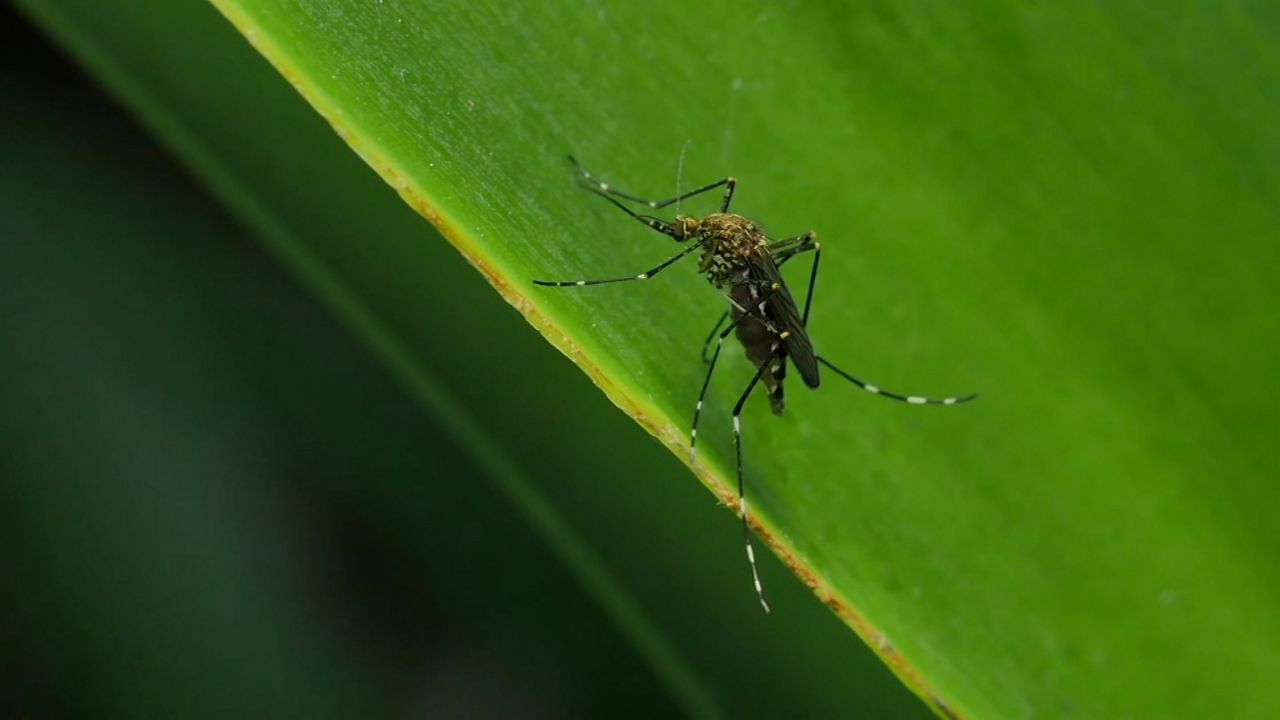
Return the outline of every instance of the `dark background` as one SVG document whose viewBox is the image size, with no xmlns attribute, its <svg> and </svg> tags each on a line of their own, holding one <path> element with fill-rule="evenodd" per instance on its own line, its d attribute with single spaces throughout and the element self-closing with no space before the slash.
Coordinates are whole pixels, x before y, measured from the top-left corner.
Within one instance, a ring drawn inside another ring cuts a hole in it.
<svg viewBox="0 0 1280 720">
<path fill-rule="evenodd" d="M 286 277 L 246 234 L 59 53 L 5 8 L 2 69 L 5 101 L 0 202 L 6 227 L 0 274 L 0 552 L 3 563 L 0 716 L 38 717 L 107 712 L 121 715 L 270 714 L 357 716 L 373 710 L 423 710 L 423 714 L 551 717 L 629 707 L 639 716 L 671 712 L 668 697 L 627 643 L 529 531 L 502 503 L 440 427 L 415 407 L 329 315 Z M 494 576 L 542 601 L 533 605 L 482 590 Z M 575 623 L 573 642 L 566 644 L 544 608 Z"/>
</svg>

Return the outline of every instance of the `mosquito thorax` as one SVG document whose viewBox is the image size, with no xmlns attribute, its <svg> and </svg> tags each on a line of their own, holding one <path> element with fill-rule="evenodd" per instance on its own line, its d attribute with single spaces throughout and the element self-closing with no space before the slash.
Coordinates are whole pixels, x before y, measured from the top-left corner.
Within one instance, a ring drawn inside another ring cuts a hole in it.
<svg viewBox="0 0 1280 720">
<path fill-rule="evenodd" d="M 707 275 L 710 282 L 718 288 L 738 283 L 748 268 L 751 256 L 767 245 L 767 238 L 762 228 L 744 216 L 732 213 L 712 213 L 701 219 L 698 231 L 703 250 L 698 269 Z"/>
</svg>

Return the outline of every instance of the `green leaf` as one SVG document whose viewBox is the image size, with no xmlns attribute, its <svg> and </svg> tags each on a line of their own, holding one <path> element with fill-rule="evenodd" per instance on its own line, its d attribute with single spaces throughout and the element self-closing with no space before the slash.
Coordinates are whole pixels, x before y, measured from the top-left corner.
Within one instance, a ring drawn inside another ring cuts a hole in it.
<svg viewBox="0 0 1280 720">
<path fill-rule="evenodd" d="M 694 278 L 580 291 L 537 290 L 530 278 L 625 274 L 651 265 L 662 244 L 604 204 L 567 190 L 566 150 L 633 192 L 660 195 L 673 186 L 672 160 L 685 139 L 692 142 L 685 173 L 696 182 L 732 171 L 742 182 L 738 208 L 786 234 L 816 227 L 829 248 L 812 331 L 822 350 L 885 386 L 931 392 L 982 390 L 983 402 L 942 412 L 873 402 L 837 385 L 812 396 L 795 392 L 787 419 L 746 419 L 748 471 L 768 541 L 856 628 L 927 697 L 962 714 L 1275 712 L 1279 695 L 1261 688 L 1274 664 L 1277 532 L 1250 508 L 1265 488 L 1269 432 L 1239 426 L 1238 419 L 1261 416 L 1274 388 L 1275 347 L 1253 339 L 1275 328 L 1276 147 L 1275 58 L 1262 17 L 1185 8 L 1155 16 L 1140 5 L 1076 10 L 863 7 L 847 12 L 753 6 L 556 9 L 363 3 L 310 6 L 222 1 L 218 5 L 384 177 L 435 223 L 533 323 L 669 447 L 682 453 L 690 394 L 703 372 L 692 351 L 717 309 Z M 732 498 L 727 442 L 711 443 L 700 475 L 721 498 Z M 740 369 L 713 390 L 712 406 L 725 407 L 745 375 Z M 726 438 L 722 422 L 705 435 Z"/>
<path fill-rule="evenodd" d="M 435 527 L 397 533 L 403 545 L 388 552 L 415 557 L 404 572 L 436 574 L 448 567 L 459 574 L 448 582 L 480 595 L 467 612 L 492 616 L 488 626 L 509 645 L 539 648 L 555 644 L 567 663 L 530 660 L 530 671 L 580 675 L 578 707 L 623 705 L 639 716 L 653 717 L 652 705 L 675 702 L 690 716 L 838 716 L 852 707 L 875 717 L 904 717 L 927 712 L 839 622 L 767 557 L 761 564 L 775 604 L 786 612 L 785 626 L 763 616 L 748 590 L 735 518 L 716 509 L 697 485 L 686 481 L 677 461 L 606 403 L 590 383 L 526 325 L 456 253 L 395 198 L 210 6 L 132 1 L 111 4 L 62 0 L 31 3 L 29 9 L 167 146 L 383 359 L 408 390 L 472 455 L 492 485 L 544 540 L 651 666 L 667 696 L 636 705 L 628 698 L 648 691 L 652 679 L 627 671 L 612 635 L 592 631 L 587 613 L 576 620 L 571 590 L 558 587 L 560 574 L 530 563 L 524 528 L 497 529 L 482 543 L 487 527 L 458 496 L 485 494 L 453 488 L 475 483 L 467 473 L 427 473 L 418 479 L 425 487 L 399 503 L 379 484 L 352 493 L 354 502 L 384 511 L 386 527 L 403 527 L 424 501 L 452 508 L 462 530 Z M 312 418 L 339 439 L 353 423 L 373 423 L 352 439 L 350 453 L 369 452 L 363 434 L 398 436 L 407 429 L 382 430 L 364 407 L 354 417 Z M 457 617 L 427 608 L 421 622 L 459 625 Z M 486 547 L 512 548 L 498 564 Z M 540 631 L 519 630 L 525 619 L 541 619 Z M 706 642 L 706 637 L 733 637 L 734 643 Z M 434 560 L 422 554 L 431 547 L 446 558 Z M 509 372 L 514 357 L 528 373 Z"/>
<path fill-rule="evenodd" d="M 883 387 L 921 393 L 983 392 L 979 402 L 959 408 L 909 408 L 867 396 L 829 376 L 816 394 L 793 389 L 784 418 L 771 418 L 757 397 L 743 420 L 749 493 L 764 539 L 936 709 L 963 716 L 1277 715 L 1280 695 L 1275 689 L 1280 533 L 1271 519 L 1277 319 L 1280 128 L 1276 19 L 1257 9 L 1112 3 L 1106 7 L 867 5 L 844 9 L 752 3 L 690 8 L 668 3 L 598 8 L 337 1 L 320 5 L 220 0 L 217 4 L 362 156 L 619 405 L 683 458 L 692 400 L 704 372 L 695 353 L 722 304 L 687 267 L 632 286 L 556 290 L 533 287 L 531 278 L 627 275 L 652 266 L 673 248 L 602 201 L 574 190 L 566 152 L 631 193 L 666 196 L 676 185 L 676 155 L 689 142 L 683 177 L 689 185 L 732 173 L 741 181 L 735 206 L 782 235 L 817 229 L 826 249 L 811 329 L 820 352 Z M 725 415 L 751 374 L 735 353 L 713 386 L 698 474 L 719 497 L 734 503 L 733 448 Z M 466 318 L 450 288 L 433 287 L 412 305 L 387 301 L 367 282 L 362 300 L 406 325 L 412 315 Z M 530 367 L 526 400 L 550 423 L 571 408 Z M 351 238 L 351 263 L 367 263 L 381 251 L 377 235 Z M 388 277 L 413 270 L 411 256 L 383 259 Z M 501 358 L 504 347 L 473 324 L 475 339 Z M 618 482 L 567 464 L 568 478 Z M 498 372 L 523 370 L 513 355 Z"/>
</svg>

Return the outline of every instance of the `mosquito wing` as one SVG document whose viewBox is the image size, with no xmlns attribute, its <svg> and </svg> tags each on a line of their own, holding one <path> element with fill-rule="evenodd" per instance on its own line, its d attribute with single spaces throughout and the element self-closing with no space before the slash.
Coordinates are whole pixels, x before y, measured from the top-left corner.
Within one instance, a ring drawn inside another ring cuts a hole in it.
<svg viewBox="0 0 1280 720">
<path fill-rule="evenodd" d="M 767 287 L 779 286 L 767 298 L 765 310 L 770 320 L 777 325 L 779 330 L 790 334 L 784 341 L 787 351 L 807 386 L 815 389 L 819 384 L 818 363 L 799 310 L 784 281 L 780 271 L 766 250 L 753 255 L 750 261 L 752 276 Z"/>
</svg>

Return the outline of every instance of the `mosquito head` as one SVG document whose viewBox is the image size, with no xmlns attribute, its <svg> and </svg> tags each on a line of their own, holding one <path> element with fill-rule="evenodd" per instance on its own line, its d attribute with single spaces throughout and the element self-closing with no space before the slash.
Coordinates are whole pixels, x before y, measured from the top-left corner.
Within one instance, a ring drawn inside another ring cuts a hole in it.
<svg viewBox="0 0 1280 720">
<path fill-rule="evenodd" d="M 702 222 L 696 218 L 678 216 L 672 224 L 672 234 L 675 239 L 679 241 L 684 241 L 698 236 Z"/>
</svg>

